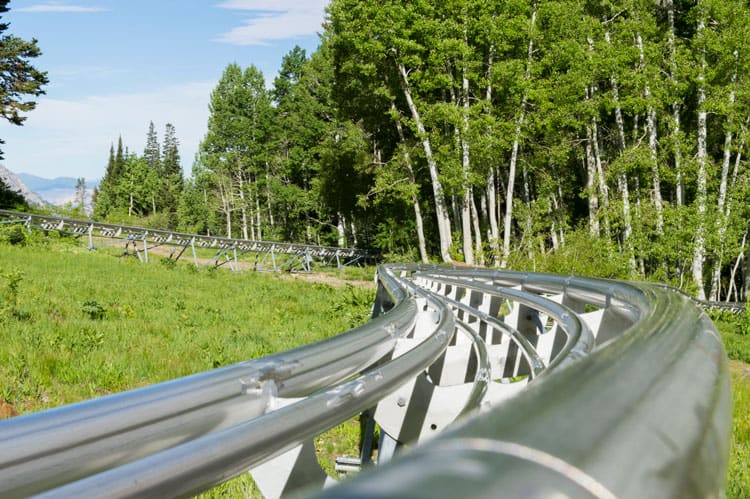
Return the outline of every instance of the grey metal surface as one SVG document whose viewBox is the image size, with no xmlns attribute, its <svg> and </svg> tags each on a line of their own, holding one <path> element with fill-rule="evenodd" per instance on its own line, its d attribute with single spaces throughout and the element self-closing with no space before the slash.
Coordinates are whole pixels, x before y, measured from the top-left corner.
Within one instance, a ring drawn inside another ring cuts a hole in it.
<svg viewBox="0 0 750 499">
<path fill-rule="evenodd" d="M 416 265 L 393 265 L 378 268 L 378 287 L 372 322 L 338 337 L 290 351 L 134 391 L 0 422 L 0 497 L 179 497 L 197 493 L 252 468 L 254 473 L 297 466 L 304 460 L 280 459 L 292 452 L 308 455 L 314 436 L 369 409 L 396 453 L 392 461 L 362 472 L 359 476 L 323 492 L 323 497 L 721 497 L 728 451 L 730 396 L 726 354 L 711 322 L 687 296 L 665 287 L 543 274 Z M 319 470 L 291 470 L 262 480 L 280 481 L 268 489 L 287 492 L 318 483 Z M 318 466 L 314 459 L 306 459 L 304 466 Z"/>
</svg>

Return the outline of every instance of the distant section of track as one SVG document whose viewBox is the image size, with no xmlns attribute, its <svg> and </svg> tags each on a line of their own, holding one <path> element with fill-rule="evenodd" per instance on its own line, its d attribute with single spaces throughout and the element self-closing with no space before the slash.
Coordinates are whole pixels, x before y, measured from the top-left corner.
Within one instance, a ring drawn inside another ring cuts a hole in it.
<svg viewBox="0 0 750 499">
<path fill-rule="evenodd" d="M 179 260 L 188 250 L 197 265 L 198 259 L 195 248 L 204 248 L 216 250 L 216 255 L 210 260 L 214 266 L 226 265 L 236 271 L 238 256 L 248 253 L 255 253 L 254 269 L 310 271 L 312 262 L 319 262 L 328 266 L 342 266 L 365 262 L 372 263 L 376 256 L 366 250 L 269 241 L 258 241 L 182 233 L 174 231 L 151 229 L 67 218 L 58 216 L 33 214 L 4 210 L 0 210 L 0 223 L 23 223 L 28 228 L 49 231 L 55 230 L 88 239 L 88 247 L 93 249 L 96 245 L 123 244 L 125 254 L 130 252 L 143 261 L 149 261 L 149 251 L 161 246 L 170 247 L 169 259 Z"/>
<path fill-rule="evenodd" d="M 325 341 L 168 382 L 0 422 L 0 497 L 183 497 L 193 495 L 249 470 L 266 498 L 313 493 L 324 497 L 443 498 L 466 497 L 697 497 L 722 497 L 727 465 L 731 404 L 727 356 L 714 326 L 698 305 L 683 293 L 664 286 L 555 275 L 457 267 L 414 265 L 387 265 L 378 267 L 378 287 L 371 322 Z M 359 414 L 363 429 L 360 456 L 340 459 L 338 469 L 362 474 L 334 487 L 317 462 L 313 443 L 319 434 Z"/>
</svg>

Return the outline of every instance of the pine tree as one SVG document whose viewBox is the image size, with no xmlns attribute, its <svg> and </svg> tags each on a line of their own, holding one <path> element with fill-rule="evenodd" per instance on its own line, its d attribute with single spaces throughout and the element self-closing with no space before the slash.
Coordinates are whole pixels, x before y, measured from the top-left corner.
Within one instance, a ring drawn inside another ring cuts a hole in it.
<svg viewBox="0 0 750 499">
<path fill-rule="evenodd" d="M 167 123 L 165 129 L 162 160 L 163 170 L 166 175 L 173 175 L 178 174 L 182 177 L 182 168 L 180 163 L 179 148 L 179 141 L 176 136 L 175 128 L 171 123 Z"/>
<path fill-rule="evenodd" d="M 160 147 L 157 135 L 153 121 L 150 121 L 147 134 L 146 143 L 144 150 L 143 157 L 145 160 L 147 165 L 160 175 L 162 172 Z"/>
<path fill-rule="evenodd" d="M 125 168 L 125 164 L 126 156 L 123 151 L 122 135 L 118 139 L 118 144 L 115 158 L 112 178 L 115 183 L 121 176 Z"/>
<path fill-rule="evenodd" d="M 9 27 L 9 23 L 0 23 L 0 115 L 10 123 L 21 126 L 27 118 L 21 114 L 33 110 L 37 104 L 32 100 L 23 100 L 26 95 L 37 97 L 45 93 L 41 86 L 48 84 L 47 74 L 34 68 L 28 60 L 40 56 L 41 52 L 37 45 L 37 40 L 26 41 L 13 35 L 3 34 Z M 7 13 L 9 0 L 0 0 L 0 14 Z M 0 159 L 2 159 L 2 151 L 0 151 Z M 0 144 L 5 143 L 0 139 Z"/>
<path fill-rule="evenodd" d="M 167 123 L 165 129 L 163 148 L 161 184 L 160 188 L 161 196 L 162 210 L 168 214 L 169 218 L 169 223 L 171 227 L 176 227 L 178 218 L 177 213 L 181 195 L 184 185 L 183 172 L 180 164 L 179 147 L 179 141 L 176 136 L 175 128 L 171 123 Z"/>
</svg>

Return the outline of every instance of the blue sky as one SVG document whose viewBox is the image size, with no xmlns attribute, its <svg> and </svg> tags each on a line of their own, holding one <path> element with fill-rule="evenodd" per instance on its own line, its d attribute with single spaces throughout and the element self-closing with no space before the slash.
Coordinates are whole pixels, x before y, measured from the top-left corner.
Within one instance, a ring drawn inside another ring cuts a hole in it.
<svg viewBox="0 0 750 499">
<path fill-rule="evenodd" d="M 0 138 L 5 139 L 3 164 L 11 170 L 51 178 L 60 176 L 100 178 L 106 166 L 110 146 L 121 135 L 125 145 L 135 152 L 142 154 L 149 121 L 153 121 L 161 139 L 166 123 L 172 123 L 176 128 L 183 168 L 189 176 L 198 146 L 206 131 L 209 96 L 226 66 L 234 62 L 244 67 L 253 64 L 261 70 L 269 83 L 273 81 L 283 56 L 297 44 L 311 53 L 317 46 L 327 0 L 12 0 L 2 21 L 10 23 L 9 33 L 27 39 L 36 38 L 43 54 L 32 62 L 37 68 L 47 71 L 50 83 L 22 128 L 0 122 Z"/>
</svg>

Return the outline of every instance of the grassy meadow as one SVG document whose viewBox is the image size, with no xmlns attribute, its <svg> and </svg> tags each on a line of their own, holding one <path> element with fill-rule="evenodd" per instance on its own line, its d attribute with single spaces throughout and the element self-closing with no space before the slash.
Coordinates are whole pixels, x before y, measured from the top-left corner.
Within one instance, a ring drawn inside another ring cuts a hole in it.
<svg viewBox="0 0 750 499">
<path fill-rule="evenodd" d="M 142 386 L 273 353 L 329 337 L 368 320 L 375 288 L 361 285 L 360 279 L 372 281 L 372 269 L 346 269 L 321 276 L 321 280 L 334 283 L 308 282 L 277 274 L 254 272 L 233 273 L 225 269 L 197 268 L 188 262 L 141 264 L 136 257 L 116 258 L 109 249 L 91 252 L 82 247 L 77 240 L 52 234 L 46 237 L 36 233 L 22 241 L 13 240 L 13 230 L 0 228 L 0 416 L 22 414 Z M 355 423 L 350 423 L 351 431 L 345 426 L 317 439 L 327 468 L 332 471 L 331 458 L 356 451 Z M 245 476 L 208 494 L 231 497 L 254 495 L 254 484 Z M 339 449 L 342 433 L 351 448 Z"/>
<path fill-rule="evenodd" d="M 35 411 L 166 380 L 287 349 L 337 334 L 367 320 L 373 298 L 372 269 L 346 269 L 316 276 L 314 283 L 284 274 L 252 272 L 232 273 L 225 269 L 197 268 L 189 262 L 154 261 L 146 266 L 133 257 L 115 257 L 117 250 L 88 251 L 74 238 L 53 234 L 18 235 L 16 229 L 0 227 L 0 418 Z M 722 313 L 714 317 L 731 359 L 734 411 L 727 497 L 750 498 L 750 312 L 736 317 Z M 350 421 L 315 439 L 322 466 L 333 474 L 333 459 L 341 455 L 356 455 L 358 422 Z M 204 497 L 256 497 L 260 495 L 251 479 L 245 475 L 206 493 Z"/>
</svg>

